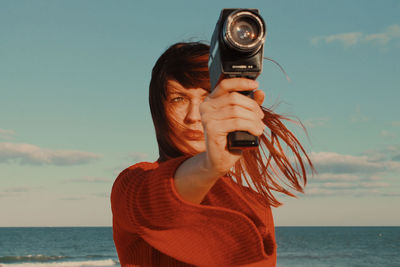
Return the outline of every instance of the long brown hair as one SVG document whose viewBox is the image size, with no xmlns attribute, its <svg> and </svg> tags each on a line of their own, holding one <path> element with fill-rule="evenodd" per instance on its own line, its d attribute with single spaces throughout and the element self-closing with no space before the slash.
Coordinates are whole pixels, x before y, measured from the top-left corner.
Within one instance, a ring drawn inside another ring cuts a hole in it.
<svg viewBox="0 0 400 267">
<path fill-rule="evenodd" d="M 260 200 L 267 205 L 277 206 L 281 204 L 273 195 L 272 191 L 280 192 L 290 196 L 295 196 L 290 189 L 302 192 L 307 180 L 307 163 L 311 170 L 314 170 L 312 163 L 303 147 L 291 131 L 284 125 L 283 121 L 297 122 L 286 117 L 275 113 L 270 109 L 262 107 L 265 115 L 263 121 L 269 130 L 260 136 L 260 146 L 254 150 L 245 150 L 241 159 L 235 164 L 230 173 L 236 180 L 238 184 L 243 184 L 243 179 L 251 187 L 250 179 L 255 186 L 255 190 L 264 197 Z M 185 155 L 173 145 L 170 137 L 172 130 L 164 108 L 167 95 L 167 80 L 174 80 L 180 83 L 184 88 L 202 88 L 210 91 L 208 68 L 207 64 L 209 52 L 209 45 L 198 42 L 190 42 L 186 43 L 177 43 L 168 48 L 160 57 L 153 68 L 149 91 L 149 100 L 152 117 L 155 128 L 159 151 L 159 162 Z M 284 152 L 285 147 L 289 149 L 290 153 Z"/>
</svg>

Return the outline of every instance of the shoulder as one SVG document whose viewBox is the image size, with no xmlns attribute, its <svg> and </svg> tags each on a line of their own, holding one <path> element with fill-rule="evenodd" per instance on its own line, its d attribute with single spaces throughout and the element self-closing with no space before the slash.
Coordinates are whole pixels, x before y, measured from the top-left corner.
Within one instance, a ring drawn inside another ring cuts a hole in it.
<svg viewBox="0 0 400 267">
<path fill-rule="evenodd" d="M 159 164 L 158 164 L 157 160 L 156 162 L 140 162 L 130 166 L 125 169 L 118 175 L 117 179 L 122 176 L 139 174 L 144 172 L 153 170 L 157 168 Z"/>
<path fill-rule="evenodd" d="M 157 168 L 159 164 L 156 162 L 140 162 L 126 168 L 122 171 L 121 171 L 117 177 L 114 182 L 114 186 L 122 180 L 124 179 L 128 179 L 136 177 L 143 176 L 146 172 L 151 171 Z"/>
<path fill-rule="evenodd" d="M 145 173 L 150 171 L 156 168 L 157 163 L 145 162 L 140 162 L 126 168 L 122 171 L 118 175 L 113 183 L 112 188 L 112 192 L 111 194 L 112 196 L 114 191 L 119 191 L 126 187 L 128 184 L 137 183 L 140 179 L 141 181 L 140 177 L 144 177 Z"/>
<path fill-rule="evenodd" d="M 183 156 L 181 157 L 175 158 L 162 162 L 157 161 L 153 162 L 140 162 L 130 166 L 125 169 L 119 174 L 114 182 L 114 186 L 122 181 L 126 181 L 122 183 L 125 183 L 128 179 L 130 182 L 134 182 L 131 180 L 143 180 L 137 178 L 150 176 L 149 177 L 155 176 L 160 177 L 172 177 L 176 169 L 182 162 L 188 158 L 188 156 Z"/>
<path fill-rule="evenodd" d="M 130 166 L 125 169 L 118 175 L 117 179 L 122 176 L 140 175 L 141 174 L 151 171 L 159 170 L 162 171 L 175 171 L 175 170 L 182 162 L 190 157 L 191 156 L 181 156 L 181 157 L 169 159 L 169 160 L 161 162 L 157 161 L 153 162 L 140 162 Z"/>
</svg>

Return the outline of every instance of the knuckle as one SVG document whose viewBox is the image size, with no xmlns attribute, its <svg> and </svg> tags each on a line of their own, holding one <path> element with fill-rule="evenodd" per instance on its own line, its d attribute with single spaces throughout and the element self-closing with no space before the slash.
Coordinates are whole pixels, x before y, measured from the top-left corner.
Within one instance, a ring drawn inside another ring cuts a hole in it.
<svg viewBox="0 0 400 267">
<path fill-rule="evenodd" d="M 256 108 L 255 113 L 258 119 L 262 119 L 264 115 L 264 114 L 260 108 L 258 106 L 257 109 Z"/>
<path fill-rule="evenodd" d="M 233 104 L 235 104 L 239 102 L 240 97 L 239 93 L 235 92 L 232 92 L 230 95 L 230 102 Z"/>
<path fill-rule="evenodd" d="M 218 86 L 223 89 L 226 89 L 228 81 L 227 79 L 223 79 L 222 82 L 221 80 Z"/>
<path fill-rule="evenodd" d="M 259 107 L 258 103 L 254 100 L 251 101 L 253 109 L 257 111 L 260 110 L 260 105 Z"/>
<path fill-rule="evenodd" d="M 253 99 L 251 97 L 247 97 L 248 105 L 253 108 L 257 108 L 259 106 L 257 102 Z"/>
<path fill-rule="evenodd" d="M 233 117 L 237 117 L 241 114 L 240 109 L 238 106 L 232 106 L 230 109 L 230 115 L 235 116 Z"/>
<path fill-rule="evenodd" d="M 258 103 L 254 101 L 252 101 L 252 109 L 258 117 L 263 117 L 264 114 L 262 110 L 260 105 L 258 105 Z"/>
</svg>

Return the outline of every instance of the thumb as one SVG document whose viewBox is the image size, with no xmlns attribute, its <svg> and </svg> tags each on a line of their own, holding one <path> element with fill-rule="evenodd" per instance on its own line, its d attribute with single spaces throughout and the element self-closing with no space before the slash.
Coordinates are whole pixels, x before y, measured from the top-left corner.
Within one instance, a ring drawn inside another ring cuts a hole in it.
<svg viewBox="0 0 400 267">
<path fill-rule="evenodd" d="M 255 92 L 254 90 L 254 99 L 258 104 L 259 105 L 261 106 L 264 100 L 265 96 L 264 92 L 260 90 L 256 90 Z"/>
</svg>

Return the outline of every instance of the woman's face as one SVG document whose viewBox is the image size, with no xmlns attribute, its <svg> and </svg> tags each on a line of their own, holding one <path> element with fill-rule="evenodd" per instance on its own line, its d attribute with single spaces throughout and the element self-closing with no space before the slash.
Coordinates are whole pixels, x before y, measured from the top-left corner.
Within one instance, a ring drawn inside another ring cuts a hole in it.
<svg viewBox="0 0 400 267">
<path fill-rule="evenodd" d="M 205 145 L 204 132 L 201 121 L 201 118 L 199 110 L 200 105 L 209 92 L 202 88 L 185 88 L 179 83 L 170 79 L 167 83 L 167 99 L 165 103 L 165 108 L 168 120 L 171 124 L 172 130 L 171 138 L 177 148 L 182 152 L 186 154 L 195 154 L 206 151 Z"/>
</svg>

